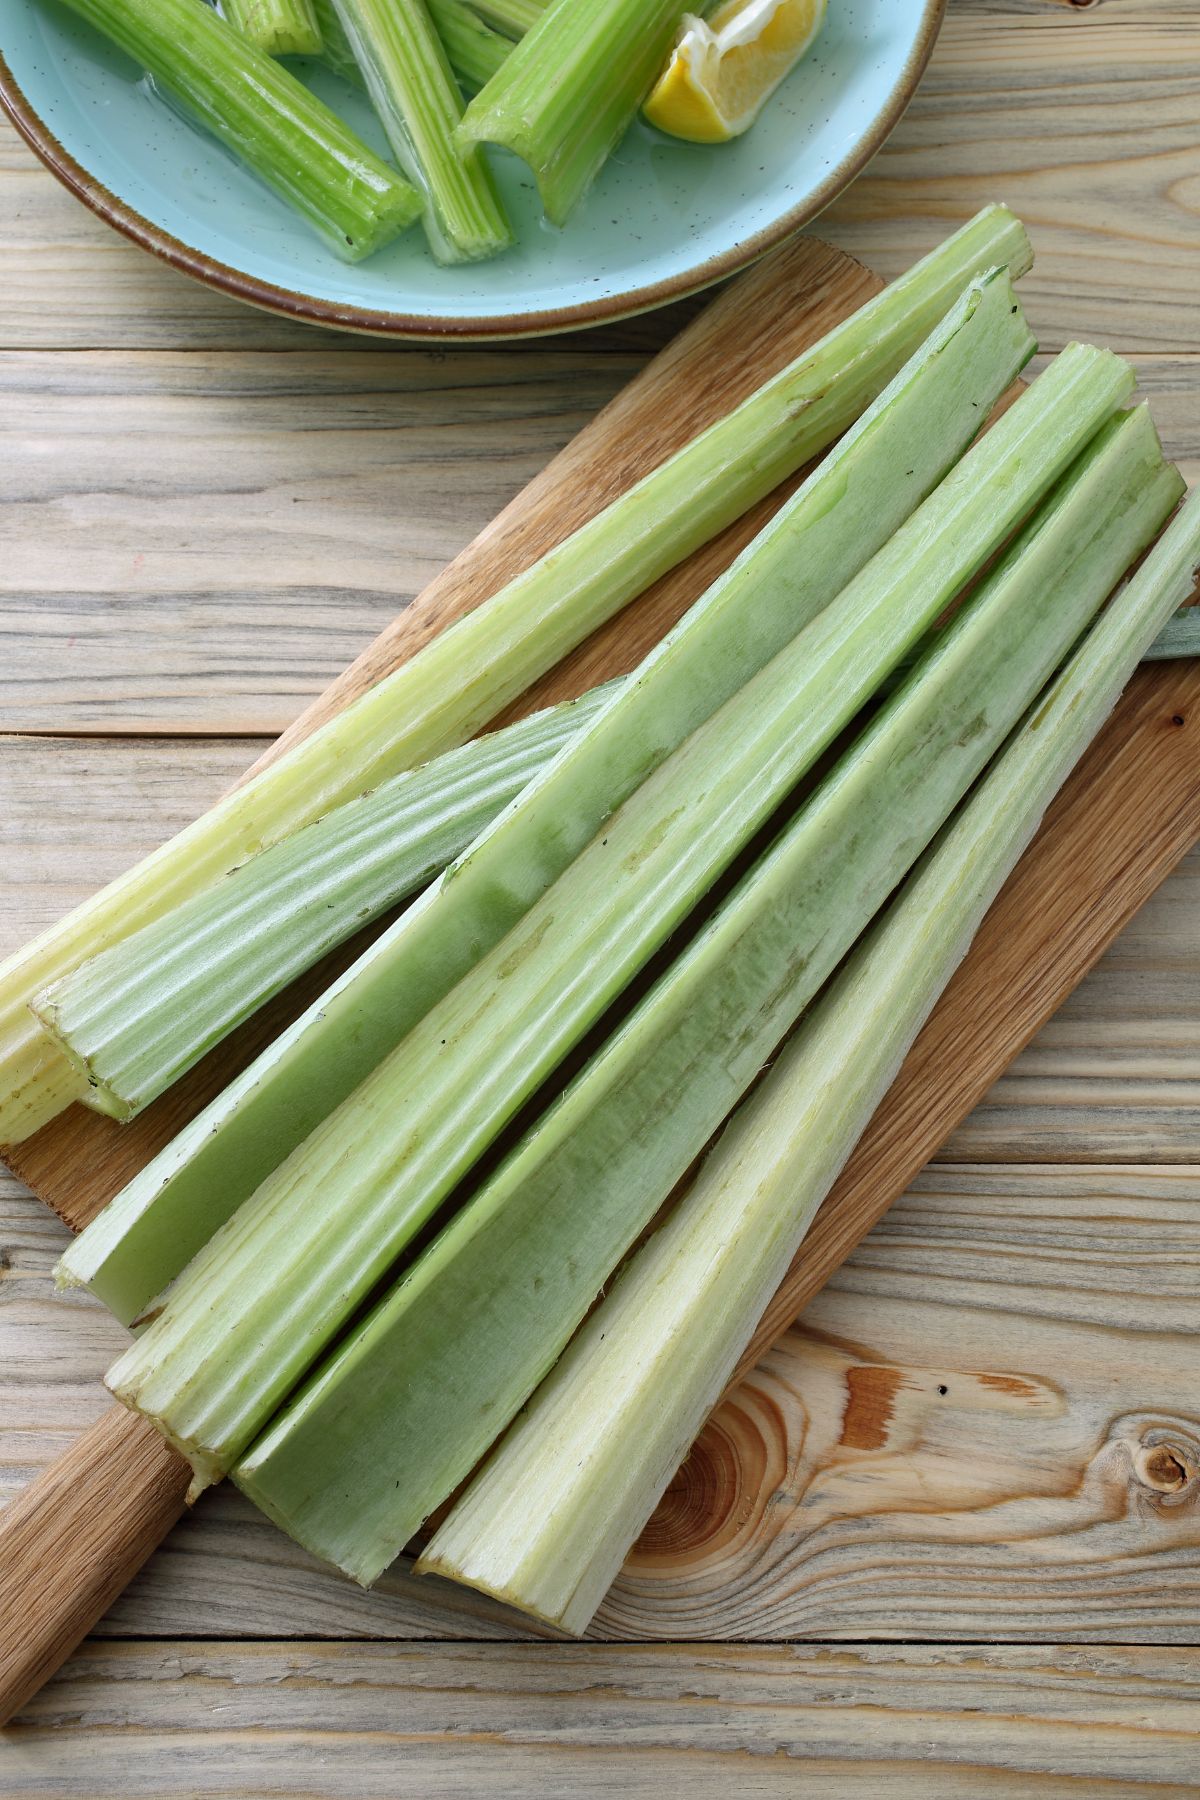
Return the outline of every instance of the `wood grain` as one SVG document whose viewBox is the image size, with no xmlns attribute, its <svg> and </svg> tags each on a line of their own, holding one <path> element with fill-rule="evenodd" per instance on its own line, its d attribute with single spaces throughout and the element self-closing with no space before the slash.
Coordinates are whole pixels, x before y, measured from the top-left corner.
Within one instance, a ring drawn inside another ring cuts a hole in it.
<svg viewBox="0 0 1200 1800">
<path fill-rule="evenodd" d="M 1185 1202 L 1174 1212 L 1163 1189 L 1108 1172 L 945 1171 L 932 1172 L 715 1412 L 595 1621 L 600 1635 L 655 1636 L 1043 1639 L 1195 1645 L 1200 1628 L 1200 1355 L 1194 1330 L 1200 1193 L 1195 1169 L 1173 1189 Z"/>
<path fill-rule="evenodd" d="M 1 1748 L 10 1796 L 87 1793 L 94 1800 L 193 1795 L 286 1795 L 292 1800 L 402 1796 L 407 1800 L 517 1800 L 564 1794 L 650 1800 L 686 1792 L 702 1800 L 820 1794 L 824 1800 L 925 1800 L 925 1796 L 1028 1800 L 1039 1795 L 1098 1800 L 1194 1793 L 1200 1651 L 1029 1649 L 937 1650 L 924 1647 L 628 1648 L 461 1645 L 442 1649 L 293 1643 L 241 1648 L 186 1642 L 166 1645 L 90 1646 L 32 1706 Z"/>
<path fill-rule="evenodd" d="M 594 1629 L 601 1637 L 815 1637 L 1113 1641 L 1186 1645 L 1200 1638 L 1197 1473 L 1200 1468 L 1200 1396 L 1195 1297 L 1200 1287 L 1200 1167 L 937 1167 L 924 1171 L 774 1349 L 721 1408 L 680 1473 Z M 370 1595 L 321 1568 L 236 1494 L 217 1489 L 181 1521 L 100 1626 L 105 1637 L 215 1636 L 497 1640 L 537 1636 L 530 1623 L 452 1584 L 413 1576 L 404 1558 Z M 120 1327 L 87 1295 L 53 1296 L 46 1276 L 67 1234 L 57 1222 L 0 1192 L 0 1241 L 10 1266 L 0 1277 L 0 1486 L 14 1492 L 95 1419 L 105 1400 L 96 1378 L 125 1341 Z"/>
<path fill-rule="evenodd" d="M 0 731 L 276 734 L 561 447 L 638 370 L 641 357 L 580 346 L 570 351 L 296 351 L 290 354 L 38 353 L 0 355 L 0 530 L 7 550 L 0 571 Z M 1135 358 L 1167 450 L 1193 482 L 1200 477 L 1200 357 Z"/>
<path fill-rule="evenodd" d="M 279 732 L 547 462 L 637 370 L 641 357 L 541 350 L 530 367 L 509 352 L 340 351 L 317 347 L 286 355 L 32 354 L 0 356 L 0 526 L 7 549 L 0 578 L 0 651 L 5 667 L 0 730 Z"/>
<path fill-rule="evenodd" d="M 1195 128 L 1195 97 L 1200 79 L 1200 9 L 1195 0 L 1107 0 L 1083 6 L 1051 0 L 970 0 L 951 6 L 934 57 L 912 107 L 869 172 L 822 217 L 821 231 L 886 276 L 907 263 L 916 242 L 926 248 L 985 198 L 1002 197 L 1027 222 L 1034 238 L 1038 261 L 1028 281 L 1029 307 L 1044 348 L 1057 349 L 1073 337 L 1094 338 L 1128 352 L 1196 347 L 1195 270 L 1200 243 L 1200 149 Z"/>
</svg>

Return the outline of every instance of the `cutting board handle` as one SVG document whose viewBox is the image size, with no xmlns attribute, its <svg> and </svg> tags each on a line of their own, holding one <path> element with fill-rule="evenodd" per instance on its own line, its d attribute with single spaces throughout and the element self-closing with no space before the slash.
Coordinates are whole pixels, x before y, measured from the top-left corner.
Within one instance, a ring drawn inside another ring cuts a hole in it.
<svg viewBox="0 0 1200 1800">
<path fill-rule="evenodd" d="M 52 1674 L 102 1616 L 160 1542 L 182 1511 L 191 1472 L 189 1466 L 146 1419 L 115 1405 L 0 1513 L 0 1726 L 7 1722 Z"/>
</svg>

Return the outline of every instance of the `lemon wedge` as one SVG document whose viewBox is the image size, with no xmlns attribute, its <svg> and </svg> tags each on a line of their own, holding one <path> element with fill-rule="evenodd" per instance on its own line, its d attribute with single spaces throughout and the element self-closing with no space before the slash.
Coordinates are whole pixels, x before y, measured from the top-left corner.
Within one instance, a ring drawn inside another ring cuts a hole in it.
<svg viewBox="0 0 1200 1800">
<path fill-rule="evenodd" d="M 672 54 L 643 108 L 647 120 L 666 133 L 695 142 L 724 142 L 746 132 L 773 91 L 810 47 L 823 22 L 827 0 L 726 0 L 707 20 L 685 14 Z"/>
</svg>

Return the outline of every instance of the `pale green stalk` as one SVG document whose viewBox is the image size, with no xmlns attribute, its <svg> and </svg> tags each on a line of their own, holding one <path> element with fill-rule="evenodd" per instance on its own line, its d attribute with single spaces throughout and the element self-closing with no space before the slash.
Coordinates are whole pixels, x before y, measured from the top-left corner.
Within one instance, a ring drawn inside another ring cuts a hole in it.
<svg viewBox="0 0 1200 1800">
<path fill-rule="evenodd" d="M 81 961 L 161 915 L 258 851 L 368 788 L 467 739 L 608 618 L 840 435 L 895 374 L 975 275 L 997 263 L 1020 275 L 1029 265 L 1029 246 L 1021 226 L 1005 208 L 988 208 L 871 302 L 452 628 L 143 862 L 0 966 L 0 1143 L 20 1141 L 81 1095 L 78 1075 L 54 1049 L 27 1009 L 29 1000 Z"/>
<path fill-rule="evenodd" d="M 296 940 L 306 932 L 304 959 L 346 934 L 326 935 L 330 894 L 351 931 L 364 921 L 356 905 L 351 920 L 342 901 L 367 890 L 372 911 L 385 890 L 395 890 L 400 869 L 406 886 L 422 860 L 433 859 L 439 868 L 474 835 L 472 819 L 483 825 L 603 703 L 610 690 L 603 689 L 452 753 L 394 781 L 365 800 L 350 802 L 322 824 L 305 829 L 103 957 L 130 979 L 130 1006 L 145 1006 L 141 996 L 150 987 L 161 1004 L 159 1023 L 178 1049 L 229 1019 L 225 1007 L 242 1007 L 244 992 L 263 998 L 265 959 L 276 986 L 302 966 Z M 174 1183 L 162 1180 L 161 1165 L 172 1156 L 169 1149 L 118 1195 L 69 1246 L 55 1271 L 59 1287 L 87 1286 L 127 1325 L 135 1322 L 246 1197 L 238 1181 L 217 1178 Z M 224 897 L 240 883 L 249 904 Z M 385 856 L 380 865 L 377 826 L 384 826 Z M 178 1020 L 168 1013 L 173 992 L 178 994 Z M 126 949 L 141 972 L 119 959 Z M 372 886 L 371 867 L 378 867 L 379 885 Z M 404 812 L 389 825 L 397 801 Z"/>
<path fill-rule="evenodd" d="M 636 115 L 660 71 L 687 7 L 678 0 L 555 0 L 517 43 L 504 65 L 467 107 L 457 137 L 465 149 L 490 141 L 520 155 L 534 173 L 548 219 L 562 226 Z"/>
<path fill-rule="evenodd" d="M 1200 656 L 1200 606 L 1189 606 L 1169 620 L 1145 653 L 1143 660 L 1168 660 Z"/>
<path fill-rule="evenodd" d="M 288 70 L 247 40 L 202 0 L 65 0 L 71 11 L 86 20 L 154 77 L 155 81 L 305 217 L 338 255 L 353 262 L 371 254 L 413 223 L 421 208 L 418 194 Z"/>
<path fill-rule="evenodd" d="M 474 9 L 484 20 L 511 39 L 519 39 L 538 21 L 547 8 L 548 0 L 473 0 Z"/>
<path fill-rule="evenodd" d="M 250 42 L 271 56 L 291 54 L 318 55 L 322 48 L 322 34 L 311 0 L 223 0 L 222 15 Z"/>
<path fill-rule="evenodd" d="M 361 86 L 362 78 L 352 50 L 332 0 L 310 0 L 321 37 L 321 59 L 338 75 Z"/>
<path fill-rule="evenodd" d="M 362 926 L 431 880 L 461 852 L 596 713 L 615 690 L 610 685 L 484 737 L 397 777 L 262 852 L 218 883 L 72 972 L 35 1002 L 35 1010 L 90 1083 L 99 1108 L 126 1119 L 142 1109 L 263 1003 Z"/>
<path fill-rule="evenodd" d="M 1200 498 L 1194 496 L 1142 569 L 1101 618 L 797 1033 L 768 1077 L 727 1128 L 688 1194 L 616 1281 L 524 1413 L 435 1534 L 417 1568 L 467 1583 L 571 1632 L 583 1632 L 696 1433 L 723 1391 L 813 1217 L 1054 795 L 1104 722 L 1149 643 L 1187 591 L 1200 559 Z"/>
<path fill-rule="evenodd" d="M 556 881 L 264 1184 L 182 1275 L 159 1318 L 110 1374 L 118 1397 L 150 1416 L 193 1462 L 199 1487 L 229 1469 L 286 1394 L 501 1129 L 621 990 L 876 687 L 882 674 L 932 622 L 1131 389 L 1131 371 L 1110 353 L 1073 345 L 965 458 L 838 597 L 638 786 Z M 583 733 L 514 805 L 513 817 L 592 734 Z M 628 683 L 590 729 L 595 733 L 638 684 Z M 419 920 L 436 905 L 437 886 L 407 916 Z M 445 880 L 466 879 L 473 851 Z M 584 758 L 577 777 L 586 783 L 593 765 Z M 552 836 L 557 808 L 545 817 Z"/>
<path fill-rule="evenodd" d="M 127 1187 L 74 1254 L 87 1254 L 87 1238 L 98 1232 L 133 1279 L 139 1257 L 122 1243 L 127 1232 L 195 1247 L 194 1231 L 181 1232 L 175 1220 L 223 1220 L 321 1122 L 532 905 L 635 786 L 831 599 L 953 462 L 1032 345 L 1006 275 L 992 275 L 970 290 L 892 384 L 757 540 L 649 657 L 616 703 L 606 709 L 422 904 L 410 912 Z M 163 1284 L 140 1279 L 139 1309 Z"/>
<path fill-rule="evenodd" d="M 298 1541 L 365 1584 L 377 1578 L 429 1515 L 457 1489 L 554 1361 L 619 1262 L 754 1079 L 783 1036 L 932 837 L 1135 557 L 1146 547 L 1178 499 L 1183 483 L 1165 463 L 1145 409 L 1107 426 L 994 572 L 957 615 L 920 671 L 853 745 L 775 844 L 565 1094 L 392 1291 L 317 1370 L 234 1471 L 239 1486 Z"/>
<path fill-rule="evenodd" d="M 1200 606 L 1187 606 L 1169 620 L 1143 655 L 1142 660 L 1146 662 L 1185 659 L 1200 656 Z M 936 627 L 924 644 L 918 645 L 913 654 L 902 661 L 884 686 L 886 692 L 900 683 L 920 657 L 939 634 Z"/>
<path fill-rule="evenodd" d="M 334 7 L 397 161 L 424 197 L 423 221 L 432 252 L 440 262 L 480 260 L 510 247 L 513 236 L 485 156 L 478 147 L 460 155 L 452 139 L 462 115 L 462 98 L 444 48 L 425 0 L 334 0 Z"/>
<path fill-rule="evenodd" d="M 511 49 L 511 41 L 486 23 L 466 0 L 428 0 L 430 13 L 452 68 L 459 78 L 473 89 L 481 88 L 500 67 Z M 322 59 L 340 76 L 361 85 L 362 75 L 332 0 L 312 0 L 322 39 Z"/>
<path fill-rule="evenodd" d="M 457 76 L 473 90 L 481 89 L 499 70 L 512 48 L 510 40 L 490 26 L 466 0 L 429 0 L 430 12 L 450 63 Z"/>
</svg>

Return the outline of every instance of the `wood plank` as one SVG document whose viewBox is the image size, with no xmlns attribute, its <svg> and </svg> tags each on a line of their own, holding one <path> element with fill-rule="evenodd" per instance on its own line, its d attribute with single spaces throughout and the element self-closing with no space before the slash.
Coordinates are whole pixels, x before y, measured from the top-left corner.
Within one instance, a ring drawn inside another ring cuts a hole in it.
<svg viewBox="0 0 1200 1800">
<path fill-rule="evenodd" d="M 5 664 L 0 731 L 278 733 L 642 365 L 639 356 L 578 346 L 568 350 L 411 352 L 303 350 L 287 354 L 0 354 L 0 652 Z M 1138 367 L 1168 452 L 1193 482 L 1200 477 L 1200 357 L 1141 358 Z"/>
<path fill-rule="evenodd" d="M 807 1309 L 801 1321 L 717 1413 L 679 1475 L 594 1628 L 600 1637 L 918 1638 L 1191 1644 L 1200 1630 L 1200 1346 L 1193 1327 L 1200 1276 L 1200 1168 L 1046 1168 L 942 1167 L 927 1170 Z M 533 1636 L 526 1622 L 448 1583 L 412 1576 L 405 1558 L 369 1596 L 321 1568 L 233 1493 L 218 1489 L 178 1526 L 100 1627 L 107 1636 L 200 1636 L 429 1638 Z M 10 1180 L 0 1203 L 0 1492 L 15 1493 L 104 1408 L 98 1377 L 124 1343 L 124 1332 L 88 1295 L 55 1296 L 47 1277 L 67 1233 Z"/>
<path fill-rule="evenodd" d="M 1190 349 L 1196 345 L 1195 266 L 1200 240 L 1200 145 L 1195 128 L 1197 87 L 1200 83 L 1200 9 L 1195 0 L 1107 0 L 1101 5 L 1053 0 L 971 0 L 951 7 L 933 59 L 911 108 L 871 168 L 821 219 L 821 233 L 887 277 L 984 201 L 1003 198 L 1029 225 L 1038 258 L 1028 282 L 1029 308 L 1047 350 L 1074 337 L 1097 338 L 1125 351 Z"/>
<path fill-rule="evenodd" d="M 198 740 L 9 738 L 0 742 L 0 957 L 8 954 L 180 828 L 228 787 L 255 748 L 241 740 Z"/>
<path fill-rule="evenodd" d="M 323 348 L 282 355 L 95 354 L 37 353 L 0 356 L 0 526 L 7 550 L 0 579 L 0 649 L 6 672 L 0 730 L 279 732 L 630 378 L 643 360 L 627 354 L 394 351 L 331 352 Z"/>
<path fill-rule="evenodd" d="M 1075 7 L 1056 0 L 955 0 L 916 100 L 867 173 L 821 221 L 821 231 L 885 273 L 905 265 L 985 200 L 1005 198 L 1034 228 L 1039 254 L 1032 305 L 1048 348 L 1075 336 L 1097 336 L 1129 349 L 1178 349 L 1195 344 L 1194 263 L 1200 240 L 1200 150 L 1195 133 L 1195 96 L 1200 79 L 1200 8 L 1195 0 L 1108 0 L 1101 6 Z M 2 346 L 288 348 L 313 340 L 307 328 L 269 319 L 190 283 L 116 237 L 64 194 L 4 125 L 0 135 L 0 252 L 6 272 Z"/>
<path fill-rule="evenodd" d="M 1092 974 L 1080 985 L 944 1147 L 946 1159 L 1086 1160 L 1112 1158 L 1169 1162 L 1200 1157 L 1200 964 L 1197 920 L 1200 916 L 1200 852 L 1193 851 L 1130 923 Z"/>
<path fill-rule="evenodd" d="M 686 1792 L 700 1800 L 820 1794 L 824 1800 L 925 1800 L 925 1796 L 1057 1797 L 1161 1796 L 1195 1792 L 1200 1651 L 997 1647 L 979 1651 L 922 1647 L 628 1648 L 465 1645 L 416 1649 L 300 1643 L 236 1647 L 187 1642 L 88 1647 L 31 1706 L 3 1745 L 8 1796 L 109 1797 L 182 1795 L 404 1796 L 422 1800 L 519 1800 L 564 1794 L 650 1800 Z"/>
<path fill-rule="evenodd" d="M 444 555 L 430 554 L 419 613 L 407 614 L 358 660 L 349 679 L 322 697 L 328 711 L 411 653 L 420 641 L 492 592 L 749 393 L 868 298 L 880 284 L 864 270 L 819 242 L 796 240 L 723 296 L 693 331 L 684 331 L 650 370 L 626 363 L 616 374 L 638 373 L 614 405 L 595 417 L 595 403 L 620 381 L 599 392 L 582 380 L 583 411 L 561 398 L 570 373 L 561 363 L 532 402 L 516 400 L 533 419 L 551 415 L 551 440 L 535 439 L 526 458 L 513 466 L 512 438 L 521 457 L 521 433 L 504 417 L 486 447 L 510 498 L 514 484 L 522 490 L 510 510 L 494 518 L 495 491 L 482 494 L 471 523 L 487 528 L 446 568 Z M 194 554 L 205 598 L 230 570 L 208 552 L 228 527 L 229 495 L 240 493 L 250 513 L 252 550 L 277 517 L 278 507 L 255 499 L 264 477 L 264 448 L 268 435 L 288 465 L 275 497 L 297 498 L 335 477 L 348 459 L 352 475 L 373 466 L 370 434 L 348 430 L 343 439 L 330 429 L 328 400 L 350 402 L 335 361 L 324 366 L 333 395 L 309 397 L 308 383 L 322 387 L 319 359 L 293 373 L 290 359 L 278 363 L 276 379 L 265 378 L 261 361 L 240 359 L 250 391 L 235 393 L 202 435 L 209 445 L 210 482 L 216 489 L 183 529 L 185 561 Z M 401 360 L 392 352 L 369 352 L 350 378 L 367 421 L 394 403 L 388 393 L 378 402 L 365 398 L 382 358 L 388 367 L 448 368 L 451 381 L 401 375 L 402 404 L 424 433 L 426 477 L 408 475 L 408 463 L 421 463 L 417 429 L 405 436 L 402 465 L 385 468 L 386 494 L 372 489 L 373 475 L 338 491 L 342 502 L 349 491 L 351 509 L 331 561 L 315 562 L 317 544 L 310 540 L 257 563 L 270 595 L 287 578 L 302 583 L 302 599 L 344 585 L 345 538 L 357 543 L 372 512 L 381 522 L 370 529 L 385 536 L 397 485 L 424 492 L 435 517 L 457 518 L 471 491 L 470 470 L 459 468 L 479 421 L 495 404 L 489 397 L 490 385 L 505 394 L 522 369 L 521 388 L 541 361 L 514 363 L 515 350 L 490 360 L 482 352 L 455 352 L 454 362 L 428 351 Z M 559 678 L 585 685 L 632 663 L 701 591 L 774 507 L 770 498 L 661 581 L 568 660 Z M 120 526 L 107 497 L 94 503 L 104 515 L 106 540 L 116 544 L 108 582 L 140 581 L 147 551 L 179 572 L 179 514 L 164 521 L 166 535 L 150 536 L 140 516 L 127 531 Z M 150 495 L 136 504 L 169 512 L 176 503 L 157 484 L 156 465 L 178 468 L 177 431 L 166 431 L 166 443 L 134 446 L 142 461 L 125 482 L 125 491 L 139 495 L 150 470 Z M 444 421 L 449 390 L 491 368 L 496 379 L 459 403 L 469 412 L 466 428 Z M 171 411 L 156 376 L 157 358 L 139 363 L 140 378 L 151 387 L 141 417 L 157 419 Z M 388 598 L 384 619 L 390 623 L 397 604 L 389 559 L 364 559 L 361 574 L 382 583 Z M 287 650 L 242 636 L 239 663 L 287 662 Z M 80 722 L 114 728 L 112 667 L 102 669 L 103 709 Z M 246 588 L 245 542 L 235 563 L 247 621 L 257 621 L 253 582 Z M 170 690 L 179 672 L 179 645 L 159 673 L 155 691 Z M 44 571 L 44 527 L 34 533 L 25 564 Z M 583 421 L 567 452 L 543 468 L 543 451 L 555 449 Z M 131 634 L 120 639 L 127 668 L 139 665 L 129 648 L 138 641 Z M 97 568 L 85 541 L 80 547 L 89 582 Z M 21 617 L 28 617 L 28 594 L 15 573 Z M 53 617 L 60 590 L 55 585 L 40 611 Z M 96 460 L 95 440 L 88 425 L 84 466 Z M 302 469 L 306 457 L 317 465 L 317 480 L 307 484 Z M 710 346 L 721 342 L 719 378 L 713 375 Z M 102 461 L 103 495 L 113 486 L 113 469 Z M 171 727 L 197 728 L 193 716 L 170 718 Z M 418 418 L 413 395 L 427 391 L 423 417 Z M 184 383 L 202 381 L 181 358 Z M 55 712 L 53 729 L 71 728 L 72 720 Z M 206 690 L 213 657 L 210 645 L 204 655 Z M 276 729 L 297 711 L 294 701 L 283 718 L 269 721 Z M 292 508 L 279 541 L 288 546 Z M 257 393 L 262 403 L 257 414 L 246 403 Z M 344 665 L 336 660 L 327 666 L 330 677 Z M 220 533 L 211 529 L 214 510 L 221 521 Z M 122 368 L 116 374 L 120 394 L 126 379 Z M 31 461 L 27 454 L 17 460 L 23 472 Z M 225 495 L 225 509 L 214 505 L 215 495 Z M 48 362 L 57 372 L 63 359 L 54 357 Z M 419 545 L 422 525 L 411 526 Z M 201 384 L 206 400 L 212 383 Z"/>
<path fill-rule="evenodd" d="M 945 1147 L 946 1160 L 1188 1160 L 1200 1157 L 1200 968 L 1197 964 L 1195 919 L 1200 915 L 1200 856 L 1192 852 Z M 233 780 L 255 749 L 242 740 L 92 740 L 0 739 L 0 956 L 17 947 L 188 820 Z"/>
</svg>

